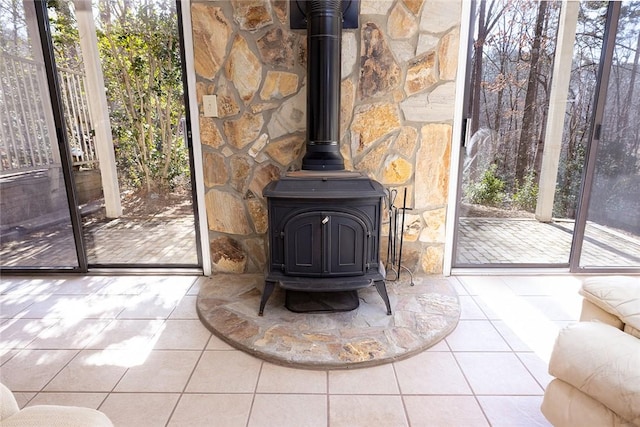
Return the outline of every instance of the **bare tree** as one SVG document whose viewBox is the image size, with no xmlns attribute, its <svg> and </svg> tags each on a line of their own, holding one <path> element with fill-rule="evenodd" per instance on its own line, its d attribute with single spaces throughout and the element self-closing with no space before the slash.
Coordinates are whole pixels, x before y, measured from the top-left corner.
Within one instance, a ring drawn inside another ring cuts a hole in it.
<svg viewBox="0 0 640 427">
<path fill-rule="evenodd" d="M 537 99 L 539 80 L 539 62 L 541 54 L 541 46 L 543 35 L 547 5 L 547 1 L 541 1 L 538 6 L 538 10 L 535 27 L 535 32 L 530 54 L 529 71 L 523 114 L 522 126 L 518 143 L 515 177 L 517 181 L 521 182 L 526 174 L 529 165 L 530 149 L 536 142 L 538 138 L 535 132 L 536 116 Z"/>
<path fill-rule="evenodd" d="M 483 78 L 483 52 L 487 36 L 495 27 L 507 6 L 505 3 L 499 11 L 494 10 L 499 5 L 497 0 L 491 0 L 488 9 L 486 6 L 486 1 L 480 1 L 478 13 L 478 34 L 473 47 L 473 60 L 471 82 L 472 89 L 471 102 L 471 111 L 472 115 L 471 124 L 471 132 L 472 136 L 479 129 L 480 115 L 480 95 Z"/>
</svg>

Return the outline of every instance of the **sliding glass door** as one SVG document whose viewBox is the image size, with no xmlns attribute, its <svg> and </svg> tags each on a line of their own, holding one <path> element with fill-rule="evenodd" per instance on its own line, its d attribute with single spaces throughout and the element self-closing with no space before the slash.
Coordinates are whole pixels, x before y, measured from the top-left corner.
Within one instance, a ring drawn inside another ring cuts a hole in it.
<svg viewBox="0 0 640 427">
<path fill-rule="evenodd" d="M 640 111 L 640 1 L 610 2 L 542 2 L 526 0 L 485 0 L 473 4 L 465 101 L 465 124 L 461 142 L 453 258 L 452 267 L 552 267 L 569 268 L 573 271 L 598 269 L 627 271 L 640 268 L 640 128 L 637 123 Z"/>
<path fill-rule="evenodd" d="M 558 61 L 558 39 L 563 30 L 560 3 L 523 0 L 489 0 L 474 2 L 472 13 L 472 31 L 468 46 L 469 52 L 465 109 L 465 134 L 462 142 L 453 267 L 503 266 L 568 265 L 572 237 L 572 217 L 575 213 L 575 200 L 565 195 L 568 189 L 579 190 L 579 176 L 567 174 L 568 168 L 549 170 L 543 168 L 543 158 L 547 152 L 563 152 L 566 166 L 578 160 L 579 150 L 572 149 L 580 142 L 565 140 L 563 145 L 550 143 L 546 136 L 553 91 L 551 83 L 554 70 L 554 58 Z M 548 220 L 540 221 L 536 218 L 540 190 L 539 183 L 545 174 L 555 182 L 558 173 L 565 182 L 556 189 L 551 185 L 551 196 L 558 199 L 555 215 L 550 215 L 554 204 L 549 205 Z M 554 100 L 566 106 L 569 95 L 566 90 Z M 572 51 L 561 54 L 570 67 Z M 553 141 L 561 142 L 562 135 Z M 571 226 L 563 227 L 568 220 Z"/>
<path fill-rule="evenodd" d="M 14 7 L 0 7 L 0 106 L 0 245 L 0 262 L 3 267 L 18 268 L 78 269 L 79 265 L 77 244 L 82 244 L 75 238 L 68 196 L 70 185 L 66 147 L 60 139 L 62 135 L 56 133 L 56 121 L 50 96 L 45 59 L 47 51 L 42 49 L 36 14 L 36 3 L 31 1 L 10 2 Z"/>
<path fill-rule="evenodd" d="M 195 267 L 200 265 L 196 232 L 196 220 L 184 93 L 178 5 L 174 0 L 133 0 L 125 2 L 77 0 L 52 2 L 48 9 L 65 114 L 65 122 L 73 156 L 73 168 L 89 267 L 122 266 Z"/>
<path fill-rule="evenodd" d="M 0 88 L 1 232 L 0 269 L 73 269 L 86 272 L 89 268 L 134 267 L 200 267 L 202 263 L 197 225 L 190 128 L 185 73 L 180 3 L 172 0 L 132 0 L 122 3 L 103 0 L 67 0 L 52 2 L 26 0 L 0 3 Z"/>
<path fill-rule="evenodd" d="M 608 268 L 640 268 L 640 127 L 637 122 L 640 117 L 640 17 L 640 1 L 623 1 L 615 4 L 610 17 L 610 28 L 607 48 L 603 56 L 602 79 L 593 133 L 593 139 L 584 197 L 584 210 L 579 226 L 584 235 L 581 245 L 577 246 L 580 256 L 575 262 L 580 269 L 589 270 Z"/>
</svg>

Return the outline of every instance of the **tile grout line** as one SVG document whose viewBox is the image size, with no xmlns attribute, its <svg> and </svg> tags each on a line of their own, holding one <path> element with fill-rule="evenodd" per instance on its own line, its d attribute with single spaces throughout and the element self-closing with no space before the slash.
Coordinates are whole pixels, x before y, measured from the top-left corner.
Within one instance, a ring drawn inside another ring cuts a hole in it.
<svg viewBox="0 0 640 427">
<path fill-rule="evenodd" d="M 331 406 L 330 401 L 331 392 L 330 391 L 330 378 L 329 369 L 323 372 L 325 372 L 325 383 L 326 399 L 325 397 L 326 405 L 326 423 L 327 427 L 330 427 Z"/>
<path fill-rule="evenodd" d="M 476 402 L 489 426 L 491 426 L 491 422 L 479 400 L 477 395 L 470 382 L 468 379 L 466 374 L 459 362 L 455 352 L 451 352 L 453 358 L 465 381 L 471 392 L 473 397 Z"/>
<path fill-rule="evenodd" d="M 546 386 L 543 386 L 543 385 L 533 373 L 520 357 L 518 353 L 520 352 L 514 352 L 514 354 L 519 361 L 524 367 L 525 369 L 534 380 L 539 386 L 541 388 L 543 395 L 546 390 Z"/>
<path fill-rule="evenodd" d="M 402 389 L 400 383 L 397 373 L 395 363 L 391 363 L 395 381 L 396 381 L 396 385 L 398 389 L 398 394 L 401 400 L 402 405 L 406 422 L 407 422 L 407 426 L 411 427 L 411 422 L 406 404 L 405 400 L 405 396 L 403 392 L 402 394 Z"/>
<path fill-rule="evenodd" d="M 182 389 L 182 391 L 178 393 L 178 398 L 175 403 L 166 421 L 165 426 L 169 426 L 168 425 L 182 399 L 183 396 L 196 368 L 200 361 L 211 339 L 212 335 L 210 334 L 202 349 L 200 350 L 200 354 L 198 358 L 194 364 L 190 374 Z M 188 292 L 194 284 L 195 280 L 184 293 L 164 320 L 163 325 L 166 325 L 170 317 L 174 313 L 178 306 L 187 295 Z M 156 334 L 161 334 L 161 330 L 160 327 Z M 178 350 L 176 349 L 170 349 L 173 350 Z"/>
<path fill-rule="evenodd" d="M 259 385 L 264 365 L 265 362 L 260 359 L 257 360 L 260 360 L 260 368 L 256 379 L 256 383 L 253 390 L 251 402 L 249 406 L 249 409 L 245 426 L 248 427 L 253 413 L 254 405 L 257 394 L 258 385 Z"/>
<path fill-rule="evenodd" d="M 43 392 L 46 387 L 61 373 L 64 369 L 68 367 L 71 362 L 77 358 L 82 351 L 83 350 L 75 350 L 77 351 L 75 355 L 71 358 L 70 358 L 68 362 L 50 378 L 35 395 L 34 398 L 40 393 Z"/>
<path fill-rule="evenodd" d="M 116 382 L 112 388 L 111 391 L 107 392 L 106 396 L 103 400 L 98 407 L 98 411 L 102 407 L 112 394 L 114 394 L 115 389 L 122 380 L 129 370 L 131 368 L 127 368 Z M 118 320 L 118 316 L 125 310 L 125 306 L 116 314 L 114 314 L 114 316 L 111 320 L 111 321 L 107 326 L 112 324 Z M 93 295 L 96 296 L 95 292 Z M 105 326 L 105 328 L 103 330 L 107 328 Z M 92 351 L 96 351 L 95 349 Z M 119 293 L 118 296 L 120 296 Z M 87 346 L 89 345 L 88 343 Z"/>
<path fill-rule="evenodd" d="M 165 427 L 169 424 L 186 391 L 187 387 L 190 382 L 197 367 L 201 360 L 212 337 L 211 333 L 201 352 L 200 350 L 200 355 L 196 361 L 191 372 L 184 385 L 172 410 L 169 415 L 165 424 Z"/>
</svg>

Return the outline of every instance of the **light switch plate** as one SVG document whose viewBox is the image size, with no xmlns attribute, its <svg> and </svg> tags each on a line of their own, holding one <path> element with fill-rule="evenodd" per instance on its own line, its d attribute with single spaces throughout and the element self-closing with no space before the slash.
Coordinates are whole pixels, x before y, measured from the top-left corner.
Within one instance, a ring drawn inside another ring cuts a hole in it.
<svg viewBox="0 0 640 427">
<path fill-rule="evenodd" d="M 218 117 L 217 95 L 203 95 L 203 101 L 204 117 Z"/>
</svg>

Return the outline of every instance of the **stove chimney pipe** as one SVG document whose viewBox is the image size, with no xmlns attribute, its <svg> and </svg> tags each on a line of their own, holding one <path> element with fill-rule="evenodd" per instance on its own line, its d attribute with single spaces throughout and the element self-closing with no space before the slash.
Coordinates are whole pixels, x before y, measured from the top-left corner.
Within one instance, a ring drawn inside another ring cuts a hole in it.
<svg viewBox="0 0 640 427">
<path fill-rule="evenodd" d="M 312 0 L 298 3 L 306 4 L 307 36 L 308 57 L 307 62 L 308 87 L 307 92 L 307 133 L 306 152 L 302 164 L 302 170 L 344 170 L 344 160 L 341 154 L 339 142 L 340 134 L 340 105 L 341 59 L 342 7 L 340 0 Z"/>
</svg>

